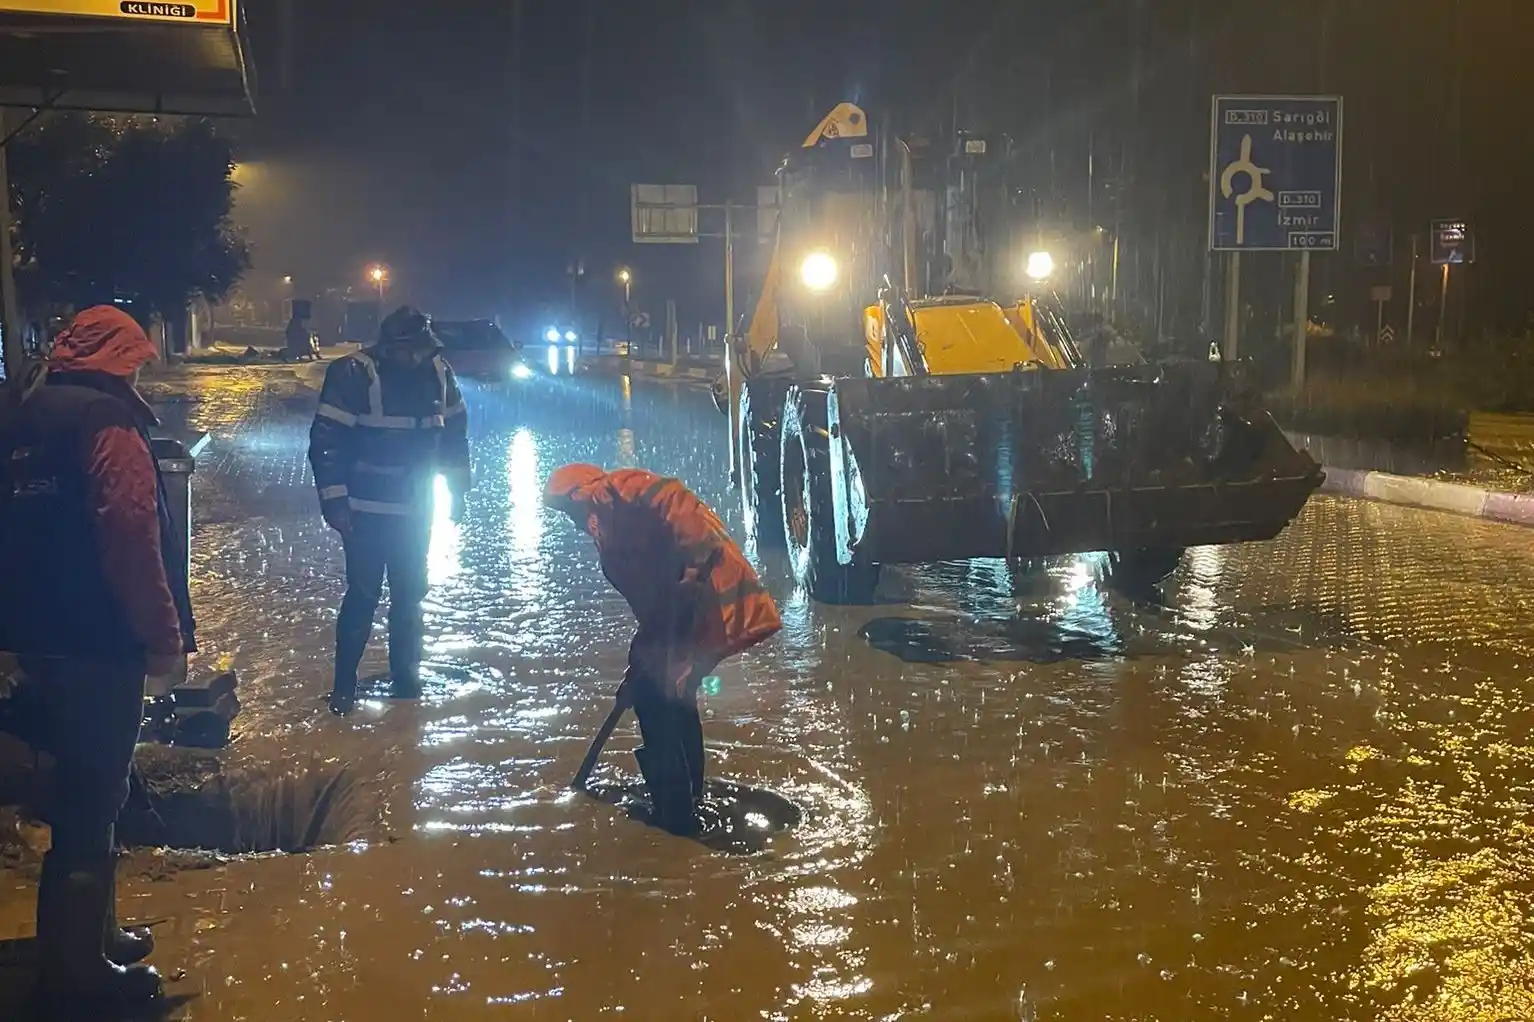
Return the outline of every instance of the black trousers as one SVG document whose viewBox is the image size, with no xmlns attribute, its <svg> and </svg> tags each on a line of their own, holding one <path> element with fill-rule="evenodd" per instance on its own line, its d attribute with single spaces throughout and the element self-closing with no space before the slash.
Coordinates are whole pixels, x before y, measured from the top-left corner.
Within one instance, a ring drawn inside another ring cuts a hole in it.
<svg viewBox="0 0 1534 1022">
<path fill-rule="evenodd" d="M 696 808 L 704 787 L 704 744 L 701 721 L 696 699 L 704 668 L 678 656 L 678 652 L 670 638 L 641 630 L 631 644 L 625 682 L 630 692 L 644 745 L 637 757 L 660 825 L 677 832 L 689 832 L 696 827 Z"/>
<path fill-rule="evenodd" d="M 358 668 L 370 638 L 374 614 L 381 599 L 386 576 L 389 588 L 388 634 L 390 671 L 396 686 L 417 684 L 424 639 L 423 601 L 428 591 L 428 558 L 432 521 L 425 515 L 400 516 L 353 513 L 351 530 L 344 540 L 348 587 L 338 616 L 335 685 L 338 690 L 349 691 L 355 688 Z"/>
<path fill-rule="evenodd" d="M 52 860 L 65 871 L 93 871 L 112 861 L 114 824 L 129 794 L 129 778 L 142 720 L 146 672 L 142 656 L 129 655 L 118 658 L 23 658 L 24 682 L 13 698 L 23 701 L 35 744 L 52 753 L 56 760 L 54 800 L 47 813 L 52 831 Z"/>
</svg>

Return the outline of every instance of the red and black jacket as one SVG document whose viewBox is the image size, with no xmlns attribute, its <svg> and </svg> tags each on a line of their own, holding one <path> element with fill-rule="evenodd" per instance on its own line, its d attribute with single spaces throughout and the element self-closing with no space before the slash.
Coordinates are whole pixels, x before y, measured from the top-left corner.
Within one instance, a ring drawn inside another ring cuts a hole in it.
<svg viewBox="0 0 1534 1022">
<path fill-rule="evenodd" d="M 126 380 L 102 371 L 51 372 L 45 383 L 0 419 L 0 650 L 23 656 L 115 656 L 141 653 L 172 654 L 195 651 L 194 623 L 185 574 L 185 541 L 172 526 L 164 487 L 151 452 L 147 430 L 154 417 Z"/>
</svg>

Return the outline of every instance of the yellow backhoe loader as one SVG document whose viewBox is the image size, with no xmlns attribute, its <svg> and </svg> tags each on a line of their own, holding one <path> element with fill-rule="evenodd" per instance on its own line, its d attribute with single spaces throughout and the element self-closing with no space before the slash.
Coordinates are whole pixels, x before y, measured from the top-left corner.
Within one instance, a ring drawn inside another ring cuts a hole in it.
<svg viewBox="0 0 1534 1022">
<path fill-rule="evenodd" d="M 1105 550 L 1116 570 L 1135 584 L 1154 585 L 1173 573 L 1185 547 L 1272 539 L 1294 518 L 1323 479 L 1319 466 L 1292 445 L 1241 385 L 1238 366 L 1208 360 L 1109 367 L 1087 366 L 1048 287 L 1022 280 L 1047 275 L 1049 258 L 1017 251 L 983 201 L 990 141 L 965 134 L 940 153 L 928 142 L 872 132 L 862 109 L 845 102 L 832 111 L 780 168 L 778 234 L 757 306 L 745 334 L 734 341 L 715 398 L 730 418 L 733 471 L 741 489 L 747 527 L 761 545 L 786 545 L 796 577 L 822 602 L 862 602 L 871 599 L 881 565 L 995 557 L 1020 559 Z"/>
</svg>

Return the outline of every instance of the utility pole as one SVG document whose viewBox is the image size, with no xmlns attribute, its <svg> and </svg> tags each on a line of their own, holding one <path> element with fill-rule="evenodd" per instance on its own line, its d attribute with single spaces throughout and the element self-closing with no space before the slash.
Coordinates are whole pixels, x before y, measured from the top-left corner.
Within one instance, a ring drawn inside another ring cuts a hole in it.
<svg viewBox="0 0 1534 1022">
<path fill-rule="evenodd" d="M 734 250 L 733 203 L 727 200 L 725 204 L 724 255 L 726 334 L 727 342 L 735 327 L 734 293 L 735 289 L 734 274 Z"/>
<path fill-rule="evenodd" d="M 279 24 L 278 77 L 280 86 L 284 92 L 291 92 L 294 87 L 297 58 L 295 49 L 294 0 L 281 0 L 278 9 Z"/>
<path fill-rule="evenodd" d="M 20 373 L 25 356 L 22 340 L 22 328 L 14 272 L 14 255 L 12 243 L 12 224 L 11 197 L 8 174 L 8 155 L 12 118 L 8 108 L 0 107 L 0 149 L 0 299 L 0 313 L 3 319 L 3 357 L 7 379 L 13 379 Z"/>
<path fill-rule="evenodd" d="M 520 206 L 523 124 L 523 0 L 512 0 L 511 13 L 510 122 L 510 136 L 508 176 L 509 200 L 507 210 L 511 238 L 514 245 L 520 240 Z"/>
<path fill-rule="evenodd" d="M 1409 267 L 1408 301 L 1405 343 L 1408 350 L 1412 347 L 1414 336 L 1417 281 L 1418 239 L 1417 235 L 1413 234 L 1411 240 L 1411 253 Z"/>
<path fill-rule="evenodd" d="M 580 7 L 581 26 L 580 105 L 580 121 L 581 141 L 578 150 L 580 157 L 589 157 L 590 150 L 594 57 L 594 37 L 596 30 L 596 0 L 582 0 Z M 584 276 L 584 252 L 589 242 L 590 179 L 584 175 L 578 182 L 579 198 L 579 215 L 575 261 L 576 270 L 572 275 L 571 308 L 570 312 L 572 320 L 579 322 L 577 287 L 578 277 Z M 578 158 L 576 166 L 589 166 L 589 159 Z"/>
<path fill-rule="evenodd" d="M 1439 311 L 1435 335 L 1435 348 L 1442 352 L 1445 324 L 1448 317 L 1448 309 L 1447 305 L 1449 290 L 1450 264 L 1445 262 L 1442 267 Z"/>
</svg>

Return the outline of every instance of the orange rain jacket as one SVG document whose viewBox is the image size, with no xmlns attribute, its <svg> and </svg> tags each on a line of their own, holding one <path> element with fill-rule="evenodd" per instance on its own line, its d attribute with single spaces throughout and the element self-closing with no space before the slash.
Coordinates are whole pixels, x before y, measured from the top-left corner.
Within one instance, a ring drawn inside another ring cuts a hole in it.
<svg viewBox="0 0 1534 1022">
<path fill-rule="evenodd" d="M 593 465 L 575 464 L 556 470 L 547 483 L 545 501 L 571 515 L 595 539 L 603 572 L 629 603 L 639 621 L 641 634 L 665 634 L 676 620 L 684 582 L 697 578 L 705 595 L 691 617 L 686 634 L 673 637 L 688 646 L 695 660 L 713 664 L 767 639 L 781 629 L 782 622 L 774 602 L 716 514 L 680 481 L 638 469 L 622 469 L 609 473 Z"/>
</svg>

